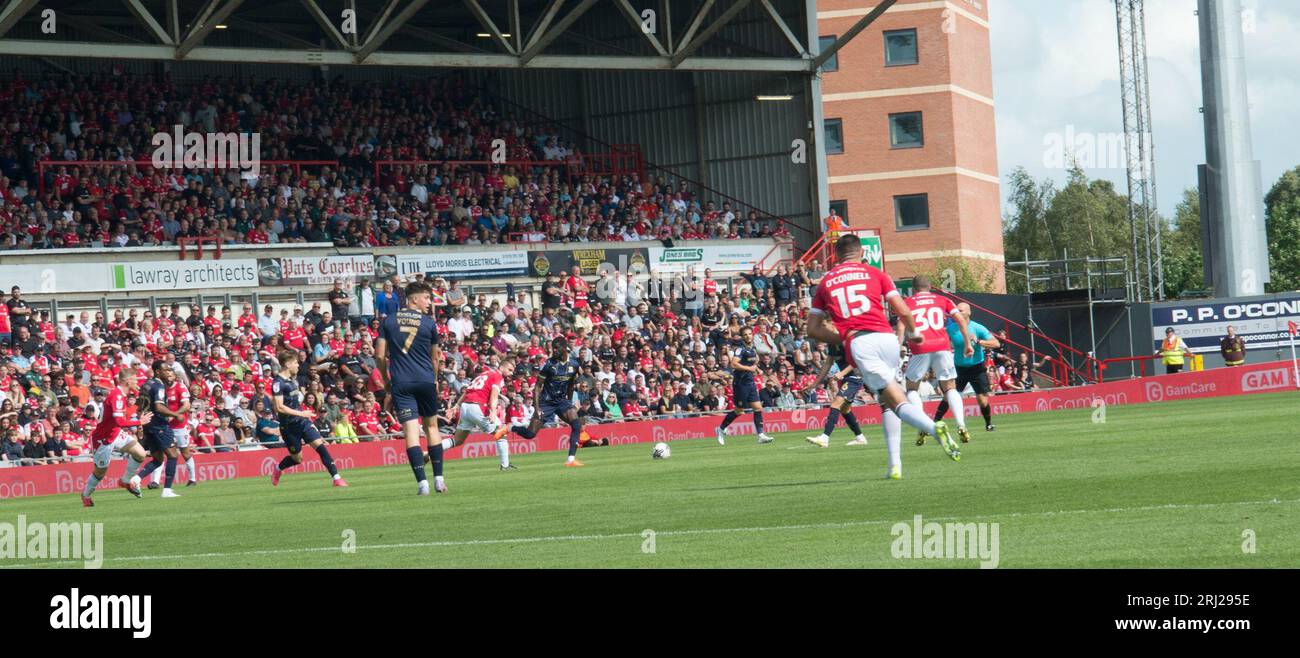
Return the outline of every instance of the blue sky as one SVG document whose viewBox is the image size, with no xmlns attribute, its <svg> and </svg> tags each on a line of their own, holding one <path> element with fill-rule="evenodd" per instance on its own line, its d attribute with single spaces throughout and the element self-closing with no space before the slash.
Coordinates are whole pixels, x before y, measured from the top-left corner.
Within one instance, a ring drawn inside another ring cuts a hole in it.
<svg viewBox="0 0 1300 658">
<path fill-rule="evenodd" d="M 1004 179 L 1018 165 L 1038 178 L 1049 176 L 1061 183 L 1065 172 L 1045 161 L 1046 140 L 1062 138 L 1070 131 L 1095 135 L 1122 132 L 1115 15 L 1111 0 L 989 0 L 993 73 L 1000 175 Z M 1196 167 L 1204 161 L 1199 54 L 1196 0 L 1146 0 L 1146 17 L 1158 204 L 1161 213 L 1170 218 L 1185 189 L 1196 185 Z M 1241 0 L 1255 23 L 1247 28 L 1246 50 L 1248 84 L 1255 158 L 1261 161 L 1264 192 L 1287 170 L 1300 165 L 1300 19 L 1300 2 L 1293 0 Z M 1122 194 L 1127 191 L 1122 163 L 1102 162 L 1086 170 L 1089 177 L 1113 180 Z"/>
</svg>

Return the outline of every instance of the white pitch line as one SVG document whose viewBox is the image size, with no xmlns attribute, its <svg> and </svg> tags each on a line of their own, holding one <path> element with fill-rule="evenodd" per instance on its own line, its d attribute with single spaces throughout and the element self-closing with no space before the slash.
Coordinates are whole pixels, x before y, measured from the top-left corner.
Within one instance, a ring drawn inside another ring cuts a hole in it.
<svg viewBox="0 0 1300 658">
<path fill-rule="evenodd" d="M 1275 498 L 1266 500 L 1189 504 L 1172 503 L 1146 506 L 1031 512 L 1013 512 L 994 514 L 963 516 L 927 517 L 930 521 L 945 521 L 964 522 L 994 519 L 1039 517 L 1046 518 L 1069 515 L 1130 513 L 1152 511 L 1207 509 L 1236 506 L 1283 505 L 1300 503 L 1300 499 L 1281 500 Z M 357 550 L 385 550 L 409 548 L 426 548 L 581 541 L 641 538 L 642 532 L 528 537 L 520 538 L 455 540 L 364 545 L 356 545 Z M 899 519 L 888 519 L 789 525 L 656 531 L 656 537 L 688 536 L 722 534 L 774 532 L 816 529 L 839 529 L 896 524 Z M 163 555 L 145 555 L 114 557 L 105 557 L 103 561 L 126 562 L 223 558 L 307 553 L 340 552 L 341 546 L 278 549 Z M 0 564 L 0 569 L 9 568 L 82 564 L 83 560 L 69 560 L 54 562 L 29 561 L 23 564 Z"/>
</svg>

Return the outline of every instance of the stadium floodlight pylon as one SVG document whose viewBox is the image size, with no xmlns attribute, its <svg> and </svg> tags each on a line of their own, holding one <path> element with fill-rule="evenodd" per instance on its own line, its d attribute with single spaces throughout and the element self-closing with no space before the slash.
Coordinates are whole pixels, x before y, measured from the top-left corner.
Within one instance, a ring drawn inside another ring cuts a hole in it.
<svg viewBox="0 0 1300 658">
<path fill-rule="evenodd" d="M 1164 296 L 1164 282 L 1161 239 L 1161 221 L 1157 211 L 1154 149 L 1149 88 L 1143 0 L 1115 0 L 1120 72 L 1121 100 L 1125 141 L 1126 174 L 1129 202 L 1132 262 L 1137 270 L 1138 301 L 1162 300 Z"/>
</svg>

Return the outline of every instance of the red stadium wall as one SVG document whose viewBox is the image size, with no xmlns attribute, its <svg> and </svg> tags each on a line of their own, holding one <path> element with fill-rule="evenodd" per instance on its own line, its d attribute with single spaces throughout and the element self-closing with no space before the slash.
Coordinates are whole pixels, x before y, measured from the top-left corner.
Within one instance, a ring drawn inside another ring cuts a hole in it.
<svg viewBox="0 0 1300 658">
<path fill-rule="evenodd" d="M 1283 361 L 1114 382 L 1088 386 L 994 396 L 994 415 L 1092 407 L 1094 399 L 1102 399 L 1107 406 L 1292 390 L 1296 388 L 1290 361 Z M 93 468 L 89 462 L 72 464 L 8 468 L 0 469 L 0 499 L 80 492 Z M 593 439 L 607 438 L 612 445 L 692 439 L 712 437 L 718 416 L 595 425 L 588 430 Z M 200 455 L 195 458 L 200 481 L 269 476 L 273 466 L 284 454 L 283 449 L 264 450 Z M 407 462 L 401 440 L 331 446 L 331 452 L 341 470 L 400 464 Z M 818 429 L 825 420 L 825 409 L 765 413 L 767 430 L 777 432 Z M 567 450 L 568 429 L 544 429 L 535 441 L 511 440 L 512 454 Z M 495 455 L 495 443 L 483 436 L 449 452 L 447 459 L 484 457 Z M 308 450 L 303 464 L 289 474 L 322 473 L 323 468 L 312 452 Z M 875 406 L 857 408 L 862 424 L 880 424 L 879 410 Z M 101 488 L 113 488 L 125 464 L 116 460 Z M 733 433 L 753 434 L 752 418 L 746 416 L 735 423 Z M 979 412 L 974 397 L 966 398 L 966 415 L 978 417 Z M 938 402 L 927 403 L 927 411 L 932 412 Z"/>
</svg>

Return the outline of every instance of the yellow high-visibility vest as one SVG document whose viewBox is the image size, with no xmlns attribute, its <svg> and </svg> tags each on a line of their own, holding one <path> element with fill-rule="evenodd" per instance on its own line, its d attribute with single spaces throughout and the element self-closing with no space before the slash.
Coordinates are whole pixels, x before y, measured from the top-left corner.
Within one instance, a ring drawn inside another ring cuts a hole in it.
<svg viewBox="0 0 1300 658">
<path fill-rule="evenodd" d="M 1184 365 L 1184 346 L 1181 338 L 1176 336 L 1173 341 L 1166 339 L 1162 342 L 1161 354 L 1165 365 Z"/>
</svg>

